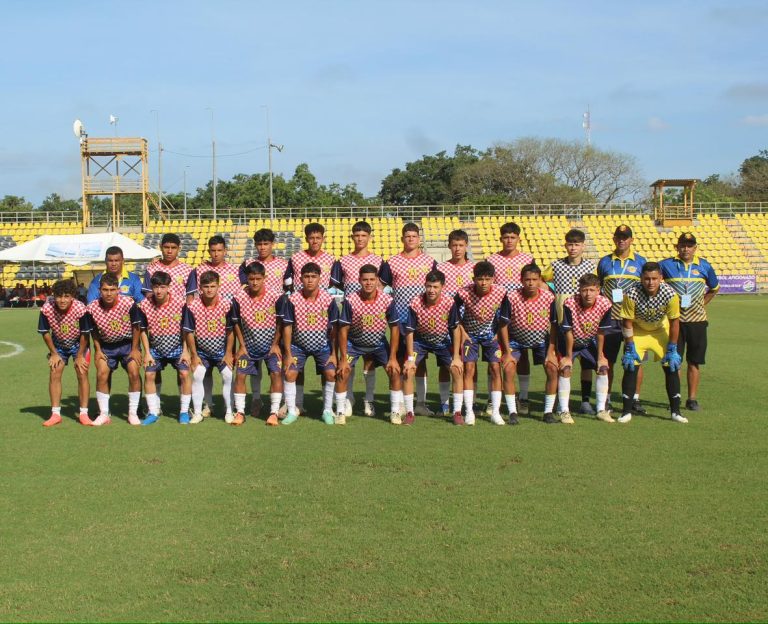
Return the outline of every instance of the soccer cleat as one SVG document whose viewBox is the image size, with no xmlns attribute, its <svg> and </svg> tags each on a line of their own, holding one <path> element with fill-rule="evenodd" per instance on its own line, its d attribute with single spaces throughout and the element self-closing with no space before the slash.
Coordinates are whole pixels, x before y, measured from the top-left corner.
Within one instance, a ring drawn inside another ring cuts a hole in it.
<svg viewBox="0 0 768 624">
<path fill-rule="evenodd" d="M 142 425 L 147 426 L 153 424 L 157 422 L 159 418 L 159 416 L 155 414 L 149 413 L 141 423 Z"/>
<path fill-rule="evenodd" d="M 556 424 L 559 422 L 552 412 L 548 413 L 543 414 L 543 422 L 547 424 Z"/>
<path fill-rule="evenodd" d="M 518 407 L 518 411 L 520 415 L 529 415 L 530 409 L 529 400 L 520 398 L 517 403 Z"/>
<path fill-rule="evenodd" d="M 461 411 L 458 411 L 453 414 L 453 424 L 459 426 L 466 424 L 462 415 Z"/>
<path fill-rule="evenodd" d="M 503 419 L 501 415 L 498 413 L 496 413 L 491 415 L 490 419 L 492 424 L 497 425 L 505 425 L 506 423 Z"/>
<path fill-rule="evenodd" d="M 484 410 L 484 414 L 489 417 L 493 417 L 493 408 L 492 404 L 489 399 Z"/>
<path fill-rule="evenodd" d="M 203 408 L 202 406 L 201 414 L 202 418 L 208 418 L 211 416 L 212 412 L 212 406 L 210 406 L 206 403 L 203 403 Z"/>
<path fill-rule="evenodd" d="M 597 420 L 604 422 L 610 423 L 614 423 L 616 421 L 612 417 L 610 411 L 606 409 L 598 412 L 596 416 Z"/>
<path fill-rule="evenodd" d="M 201 410 L 200 412 L 193 412 L 191 415 L 190 424 L 197 424 L 201 423 L 204 419 L 204 417 Z"/>
<path fill-rule="evenodd" d="M 697 400 L 695 399 L 687 399 L 686 401 L 685 408 L 690 411 L 699 411 L 700 407 Z"/>
<path fill-rule="evenodd" d="M 289 425 L 294 423 L 298 420 L 299 416 L 298 411 L 287 411 L 285 416 L 282 420 L 282 425 Z"/>
<path fill-rule="evenodd" d="M 464 424 L 468 426 L 474 426 L 475 424 L 475 416 L 474 412 L 467 412 L 464 420 Z"/>
<path fill-rule="evenodd" d="M 632 414 L 630 413 L 626 413 L 628 414 L 624 414 L 616 419 L 617 421 L 618 422 L 623 424 L 626 423 L 630 422 L 632 418 Z"/>
<path fill-rule="evenodd" d="M 344 416 L 347 417 L 351 417 L 353 414 L 353 405 L 350 399 L 346 399 L 345 403 Z"/>
<path fill-rule="evenodd" d="M 181 424 L 185 425 L 190 424 L 190 416 L 188 412 L 181 412 L 179 416 L 178 422 Z"/>
<path fill-rule="evenodd" d="M 335 418 L 334 413 L 330 410 L 324 410 L 322 414 L 322 419 L 325 424 L 330 425 L 335 424 Z"/>
<path fill-rule="evenodd" d="M 688 419 L 684 417 L 680 414 L 674 413 L 671 414 L 671 419 L 675 422 L 683 424 L 687 424 L 688 423 Z"/>
<path fill-rule="evenodd" d="M 403 420 L 403 424 L 406 425 L 413 425 L 415 422 L 415 416 L 413 412 L 408 412 Z"/>
<path fill-rule="evenodd" d="M 100 426 L 107 425 L 111 424 L 111 419 L 109 414 L 99 414 L 93 421 L 93 426 Z"/>
<path fill-rule="evenodd" d="M 86 426 L 93 426 L 93 422 L 86 413 L 81 412 L 79 415 L 79 421 L 81 425 Z"/>
<path fill-rule="evenodd" d="M 280 407 L 277 413 L 277 417 L 281 420 L 285 418 L 287 414 L 287 406 L 284 402 Z"/>
<path fill-rule="evenodd" d="M 62 418 L 60 414 L 56 414 L 52 413 L 50 417 L 45 421 L 41 424 L 45 427 L 51 427 L 61 423 L 62 422 Z"/>
<path fill-rule="evenodd" d="M 224 421 L 228 424 L 232 424 L 234 421 L 234 415 L 231 411 L 227 411 L 225 414 Z"/>
<path fill-rule="evenodd" d="M 412 416 L 416 415 L 427 416 L 435 416 L 434 412 L 424 403 L 420 403 L 416 405 Z M 409 424 L 408 422 L 403 424 Z M 407 421 L 407 414 L 406 419 Z"/>
<path fill-rule="evenodd" d="M 236 412 L 230 424 L 234 426 L 238 426 L 242 425 L 245 421 L 245 416 L 244 414 L 240 412 Z"/>
<path fill-rule="evenodd" d="M 390 418 L 390 423 L 394 425 L 401 425 L 402 423 L 402 417 L 400 413 L 401 412 L 391 412 L 390 415 L 389 420 Z"/>
<path fill-rule="evenodd" d="M 595 409 L 592 406 L 589 401 L 585 401 L 580 404 L 579 414 L 588 415 L 595 415 L 596 413 Z"/>
<path fill-rule="evenodd" d="M 509 425 L 518 425 L 519 423 L 516 412 L 515 412 L 508 414 L 508 421 Z"/>
<path fill-rule="evenodd" d="M 571 412 L 563 412 L 559 414 L 560 420 L 561 423 L 566 424 L 575 424 L 574 420 L 570 413 Z"/>
<path fill-rule="evenodd" d="M 141 425 L 141 421 L 138 416 L 137 414 L 129 414 L 127 420 L 127 421 L 130 425 L 137 426 Z"/>
<path fill-rule="evenodd" d="M 278 417 L 276 413 L 271 413 L 269 417 L 268 417 L 266 421 L 266 425 L 271 426 L 275 426 L 279 425 L 279 422 Z"/>
<path fill-rule="evenodd" d="M 647 410 L 645 408 L 641 403 L 639 399 L 635 399 L 637 400 L 633 400 L 632 409 L 632 411 L 637 413 L 640 415 L 645 415 L 647 414 Z"/>
<path fill-rule="evenodd" d="M 344 412 L 340 412 L 334 416 L 334 423 L 332 424 L 339 425 L 346 425 L 346 415 Z"/>
<path fill-rule="evenodd" d="M 375 413 L 374 402 L 364 401 L 364 414 L 365 416 L 370 418 L 375 417 Z"/>
<path fill-rule="evenodd" d="M 445 401 L 447 402 L 442 403 L 441 406 L 441 412 L 444 417 L 449 417 L 451 416 L 451 412 L 449 402 Z"/>
</svg>

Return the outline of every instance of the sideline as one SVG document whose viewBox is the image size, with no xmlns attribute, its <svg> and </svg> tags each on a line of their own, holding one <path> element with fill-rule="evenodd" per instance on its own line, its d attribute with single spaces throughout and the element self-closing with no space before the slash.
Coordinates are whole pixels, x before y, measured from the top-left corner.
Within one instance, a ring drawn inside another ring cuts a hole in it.
<svg viewBox="0 0 768 624">
<path fill-rule="evenodd" d="M 7 341 L 0 341 L 0 345 L 4 345 L 12 348 L 14 350 L 9 353 L 4 353 L 0 354 L 0 359 L 13 357 L 20 354 L 26 350 L 22 345 Z"/>
</svg>

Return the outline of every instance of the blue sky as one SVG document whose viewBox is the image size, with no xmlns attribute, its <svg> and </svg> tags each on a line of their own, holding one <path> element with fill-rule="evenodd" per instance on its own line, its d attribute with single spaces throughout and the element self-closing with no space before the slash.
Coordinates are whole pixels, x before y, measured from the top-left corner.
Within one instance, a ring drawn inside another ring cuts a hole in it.
<svg viewBox="0 0 768 624">
<path fill-rule="evenodd" d="M 166 192 L 181 191 L 183 171 L 188 166 L 188 191 L 210 180 L 211 112 L 213 107 L 219 178 L 267 170 L 265 107 L 270 105 L 273 141 L 286 145 L 283 154 L 274 154 L 274 170 L 290 176 L 298 163 L 307 162 L 321 183 L 356 182 L 365 194 L 375 194 L 385 174 L 423 155 L 467 143 L 479 148 L 525 136 L 583 139 L 582 112 L 591 106 L 594 146 L 635 155 L 648 182 L 660 177 L 698 177 L 735 171 L 743 159 L 768 147 L 768 5 L 764 2 L 515 2 L 389 1 L 285 2 L 32 2 L 7 0 L 1 4 L 0 112 L 4 139 L 0 144 L 0 195 L 22 195 L 36 204 L 52 191 L 70 199 L 79 197 L 79 150 L 71 129 L 74 118 L 81 118 L 91 136 L 112 136 L 109 114 L 118 115 L 120 135 L 157 139 L 156 117 L 150 110 L 158 109 L 160 137 L 166 149 L 163 179 Z M 157 154 L 150 155 L 154 185 Z"/>
</svg>

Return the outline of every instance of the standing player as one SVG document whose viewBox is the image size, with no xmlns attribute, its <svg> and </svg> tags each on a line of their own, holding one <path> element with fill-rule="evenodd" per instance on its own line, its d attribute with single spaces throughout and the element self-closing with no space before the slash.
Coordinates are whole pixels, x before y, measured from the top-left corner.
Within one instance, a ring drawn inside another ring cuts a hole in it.
<svg viewBox="0 0 768 624">
<path fill-rule="evenodd" d="M 135 273 L 127 271 L 124 266 L 124 257 L 122 249 L 117 246 L 110 246 L 105 252 L 105 271 L 101 275 L 108 274 L 114 276 L 118 281 L 118 290 L 120 295 L 130 297 L 138 304 L 144 297 L 142 290 L 142 284 L 141 280 Z M 92 280 L 87 291 L 87 303 L 91 303 L 100 297 L 100 288 L 101 284 L 99 275 Z"/>
<path fill-rule="evenodd" d="M 686 401 L 686 409 L 696 411 L 700 410 L 697 397 L 700 375 L 700 368 L 705 362 L 708 320 L 705 307 L 714 297 L 719 289 L 719 280 L 711 264 L 705 259 L 696 255 L 697 241 L 693 233 L 687 232 L 680 235 L 677 245 L 678 257 L 665 259 L 660 264 L 664 281 L 672 287 L 678 295 L 681 309 L 678 347 L 681 357 L 685 354 L 687 365 L 687 377 L 688 397 Z"/>
<path fill-rule="evenodd" d="M 498 425 L 506 424 L 500 413 L 502 386 L 500 362 L 501 354 L 497 335 L 499 319 L 499 311 L 507 293 L 504 288 L 494 284 L 495 268 L 489 261 L 481 261 L 474 266 L 473 284 L 460 289 L 456 295 L 456 303 L 461 306 L 461 325 L 466 335 L 461 346 L 461 354 L 463 366 L 463 400 L 466 411 L 466 424 L 470 425 L 474 424 L 475 418 L 473 408 L 475 373 L 481 346 L 483 360 L 488 363 L 490 382 L 489 388 L 492 408 L 491 423 Z M 462 424 L 461 411 L 454 406 L 454 424 Z M 454 388 L 454 404 L 458 397 Z"/>
<path fill-rule="evenodd" d="M 96 397 L 100 413 L 92 424 L 96 426 L 110 424 L 111 420 L 109 407 L 112 373 L 120 365 L 126 370 L 129 382 L 128 403 L 128 422 L 132 425 L 142 424 L 137 414 L 141 392 L 140 366 L 142 359 L 140 348 L 141 331 L 138 309 L 132 298 L 119 295 L 119 282 L 117 277 L 109 272 L 100 277 L 100 295 L 98 299 L 88 304 L 87 309 L 91 326 L 94 346 L 94 357 L 97 376 Z"/>
<path fill-rule="evenodd" d="M 360 290 L 347 296 L 343 301 L 338 321 L 338 330 L 337 350 L 339 364 L 336 385 L 336 403 L 337 407 L 336 424 L 346 424 L 346 394 L 358 357 L 367 357 L 376 366 L 384 366 L 390 378 L 390 388 L 398 384 L 392 378 L 399 379 L 400 369 L 397 359 L 397 350 L 399 343 L 399 319 L 396 313 L 392 297 L 379 290 L 378 267 L 372 264 L 362 265 L 358 272 Z M 389 325 L 391 342 L 387 343 L 386 332 Z M 373 415 L 371 395 L 371 409 L 366 411 L 367 416 Z M 367 395 L 366 402 L 370 401 Z"/>
<path fill-rule="evenodd" d="M 604 355 L 604 343 L 605 333 L 611 330 L 611 301 L 600 294 L 600 281 L 596 274 L 585 274 L 579 280 L 579 292 L 563 302 L 563 317 L 558 327 L 553 324 L 550 336 L 548 360 L 559 369 L 558 386 L 558 396 L 560 407 L 560 421 L 565 424 L 574 424 L 569 407 L 571 385 L 570 381 L 572 367 L 576 358 L 580 358 L 582 370 L 597 370 L 596 388 L 597 410 L 597 419 L 606 422 L 615 422 L 606 408 L 608 393 L 608 362 Z M 551 316 L 553 320 L 556 314 Z"/>
<path fill-rule="evenodd" d="M 314 359 L 316 372 L 323 378 L 323 408 L 322 419 L 326 424 L 333 425 L 335 420 L 333 410 L 333 403 L 337 364 L 335 347 L 338 311 L 338 307 L 334 298 L 327 291 L 320 289 L 321 267 L 312 261 L 303 265 L 301 271 L 301 288 L 289 297 L 284 297 L 282 307 L 282 328 L 284 391 L 287 408 L 287 414 L 283 421 L 284 425 L 292 424 L 299 418 L 296 403 L 296 380 L 311 355 Z"/>
<path fill-rule="evenodd" d="M 245 378 L 250 375 L 252 393 L 255 398 L 260 393 L 261 363 L 265 363 L 270 379 L 270 415 L 266 421 L 268 425 L 275 426 L 279 424 L 277 415 L 283 393 L 281 352 L 279 345 L 279 313 L 278 306 L 282 293 L 266 288 L 266 271 L 264 265 L 257 261 L 246 266 L 247 288 L 235 296 L 238 309 L 239 322 L 234 328 L 239 347 L 236 359 L 237 365 L 234 387 L 235 415 L 232 425 L 243 424 L 246 397 Z"/>
<path fill-rule="evenodd" d="M 661 267 L 655 262 L 648 262 L 642 268 L 641 281 L 627 291 L 622 305 L 623 333 L 625 340 L 625 347 L 622 364 L 625 370 L 622 382 L 623 402 L 623 415 L 617 419 L 619 423 L 628 423 L 632 417 L 632 394 L 636 386 L 637 366 L 641 364 L 648 352 L 653 353 L 655 361 L 661 360 L 665 376 L 665 382 L 672 420 L 684 424 L 689 421 L 680 414 L 680 378 L 678 373 L 682 360 L 677 351 L 677 342 L 679 334 L 680 301 L 673 288 L 662 281 Z"/>
<path fill-rule="evenodd" d="M 191 398 L 191 381 L 189 373 L 190 356 L 182 337 L 182 317 L 186 296 L 181 294 L 181 289 L 176 288 L 176 293 L 172 292 L 173 280 L 170 274 L 163 271 L 155 271 L 150 279 L 151 292 L 139 305 L 138 313 L 142 332 L 141 339 L 144 352 L 145 384 L 145 397 L 147 404 L 147 415 L 143 421 L 142 425 L 150 425 L 158 421 L 160 410 L 160 398 L 155 377 L 168 365 L 171 365 L 177 372 L 180 384 L 180 401 L 179 424 L 186 424 L 190 423 L 189 410 Z"/>
<path fill-rule="evenodd" d="M 436 262 L 432 257 L 422 252 L 420 248 L 420 234 L 419 227 L 413 223 L 406 223 L 402 229 L 402 236 L 403 250 L 382 264 L 380 272 L 380 279 L 386 285 L 391 287 L 396 310 L 401 321 L 405 321 L 409 305 L 414 298 L 424 292 L 425 284 L 424 280 L 426 275 L 436 268 Z M 416 372 L 416 400 L 415 414 L 424 415 L 434 415 L 426 405 L 427 382 L 426 377 L 426 359 L 420 359 L 420 363 Z"/>
<path fill-rule="evenodd" d="M 276 257 L 273 252 L 275 238 L 275 234 L 271 229 L 263 228 L 256 231 L 253 236 L 257 257 L 243 260 L 239 268 L 239 280 L 242 285 L 246 285 L 248 281 L 247 267 L 254 262 L 258 262 L 263 265 L 265 270 L 264 287 L 268 290 L 279 293 L 283 292 L 286 280 L 292 275 L 288 272 L 288 261 L 282 258 Z"/>
<path fill-rule="evenodd" d="M 354 251 L 334 263 L 331 273 L 331 284 L 337 288 L 343 290 L 346 297 L 361 290 L 359 278 L 362 266 L 372 265 L 379 270 L 383 261 L 381 257 L 371 252 L 368 247 L 370 243 L 372 230 L 369 223 L 362 221 L 353 224 L 351 236 L 354 246 Z M 369 417 L 374 416 L 374 409 L 373 400 L 375 389 L 375 372 L 376 362 L 370 357 L 363 355 L 364 364 L 363 375 L 365 380 L 366 394 L 364 405 L 364 414 Z M 354 388 L 355 368 L 352 367 L 349 378 L 346 382 L 348 390 L 345 415 L 350 417 L 354 403 Z M 377 278 L 376 287 L 381 286 Z"/>
<path fill-rule="evenodd" d="M 90 389 L 88 374 L 89 361 L 88 336 L 91 330 L 85 304 L 77 300 L 77 288 L 72 280 L 58 280 L 52 287 L 53 297 L 45 302 L 40 311 L 38 329 L 49 351 L 48 364 L 50 370 L 49 389 L 52 409 L 50 418 L 43 422 L 43 426 L 50 427 L 58 424 L 62 421 L 61 414 L 62 376 L 70 357 L 72 356 L 77 379 L 80 409 L 79 414 L 79 421 L 82 425 L 89 426 L 93 424 L 88 415 L 88 404 Z"/>
<path fill-rule="evenodd" d="M 610 393 L 613 381 L 614 366 L 622 345 L 622 323 L 620 312 L 625 293 L 632 285 L 639 283 L 641 270 L 647 259 L 632 250 L 633 232 L 628 225 L 621 225 L 616 228 L 613 237 L 615 248 L 613 252 L 603 257 L 598 264 L 597 272 L 602 284 L 601 294 L 611 300 L 612 304 L 611 312 L 613 327 L 605 336 L 604 345 L 604 354 L 608 361 L 609 372 L 608 405 L 610 405 Z M 640 414 L 646 413 L 640 402 L 640 389 L 642 385 L 642 367 L 638 372 L 638 384 L 633 397 L 633 411 Z"/>
<path fill-rule="evenodd" d="M 546 379 L 543 422 L 553 424 L 558 422 L 553 413 L 555 403 L 557 386 L 557 367 L 545 361 L 548 349 L 552 306 L 554 295 L 547 289 L 542 288 L 541 271 L 534 263 L 523 267 L 521 274 L 522 288 L 508 292 L 500 312 L 500 325 L 498 335 L 502 353 L 502 365 L 504 372 L 504 392 L 509 414 L 509 424 L 517 424 L 517 414 L 514 382 L 517 364 L 523 351 L 527 349 L 531 351 L 534 365 L 544 365 Z"/>
<path fill-rule="evenodd" d="M 225 405 L 225 422 L 231 424 L 234 419 L 231 407 L 231 395 L 234 339 L 233 334 L 233 326 L 236 321 L 236 305 L 232 304 L 233 299 L 220 295 L 219 274 L 214 271 L 205 271 L 199 277 L 199 296 L 183 309 L 182 328 L 190 358 L 192 374 L 192 392 L 193 414 L 190 420 L 190 424 L 197 424 L 203 420 L 202 407 L 204 393 L 203 382 L 208 370 L 218 369 L 222 377 L 223 389 L 222 393 Z"/>
<path fill-rule="evenodd" d="M 441 272 L 434 270 L 428 273 L 424 280 L 424 293 L 413 298 L 408 308 L 407 316 L 402 328 L 405 337 L 400 349 L 403 378 L 403 400 L 406 414 L 404 420 L 400 420 L 399 411 L 392 410 L 391 423 L 410 425 L 415 422 L 414 407 L 414 379 L 418 366 L 428 353 L 434 354 L 439 368 L 449 368 L 455 388 L 462 388 L 462 371 L 457 343 L 461 340 L 458 305 L 454 300 L 441 294 L 446 278 Z"/>
</svg>

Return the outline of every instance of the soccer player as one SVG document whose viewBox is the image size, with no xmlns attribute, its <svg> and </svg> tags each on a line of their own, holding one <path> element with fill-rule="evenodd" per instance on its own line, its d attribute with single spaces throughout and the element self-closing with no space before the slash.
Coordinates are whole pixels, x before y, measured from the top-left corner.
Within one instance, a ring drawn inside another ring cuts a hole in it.
<svg viewBox="0 0 768 624">
<path fill-rule="evenodd" d="M 105 273 L 100 278 L 100 297 L 87 305 L 94 346 L 94 357 L 97 376 L 96 397 L 100 413 L 92 424 L 96 426 L 106 425 L 111 423 L 109 405 L 112 374 L 119 364 L 126 370 L 129 382 L 128 401 L 128 422 L 132 425 L 141 425 L 138 410 L 141 392 L 140 366 L 142 359 L 140 348 L 141 331 L 137 305 L 131 297 L 119 295 L 119 280 L 113 273 Z"/>
<path fill-rule="evenodd" d="M 190 424 L 197 424 L 203 420 L 202 406 L 204 394 L 203 382 L 207 371 L 217 367 L 222 377 L 225 411 L 225 422 L 231 424 L 234 419 L 231 403 L 231 397 L 234 337 L 233 327 L 236 320 L 236 305 L 232 304 L 233 299 L 220 295 L 220 276 L 214 271 L 204 271 L 199 278 L 199 296 L 184 308 L 182 316 L 182 328 L 190 357 L 190 366 L 192 373 L 192 395 L 193 413 L 190 420 Z"/>
<path fill-rule="evenodd" d="M 279 328 L 280 313 L 278 306 L 283 293 L 266 287 L 266 268 L 257 260 L 245 268 L 247 279 L 246 289 L 236 295 L 239 323 L 235 324 L 234 329 L 239 346 L 236 358 L 237 364 L 234 386 L 235 416 L 232 424 L 237 425 L 243 424 L 246 398 L 245 377 L 250 376 L 253 397 L 260 395 L 261 363 L 265 363 L 270 379 L 270 414 L 265 424 L 273 426 L 279 425 L 277 414 L 279 409 L 283 391 L 282 372 L 282 355 L 279 344 Z"/>
<path fill-rule="evenodd" d="M 696 411 L 700 409 L 697 397 L 700 375 L 700 366 L 704 365 L 707 345 L 707 330 L 708 324 L 705 306 L 712 300 L 719 290 L 719 280 L 711 264 L 705 259 L 697 255 L 697 242 L 695 236 L 688 231 L 680 235 L 677 245 L 678 257 L 665 259 L 660 264 L 664 281 L 674 289 L 680 300 L 680 331 L 678 341 L 678 349 L 681 356 L 686 356 L 688 397 L 685 406 L 687 410 Z"/>
<path fill-rule="evenodd" d="M 461 324 L 466 335 L 461 346 L 461 355 L 463 367 L 463 401 L 466 411 L 466 424 L 473 425 L 475 421 L 473 406 L 474 392 L 474 378 L 481 347 L 483 360 L 487 362 L 491 382 L 489 386 L 492 408 L 491 423 L 498 425 L 506 424 L 500 413 L 502 386 L 500 362 L 501 352 L 497 336 L 499 319 L 499 312 L 507 294 L 504 288 L 494 284 L 495 268 L 489 261 L 475 263 L 473 281 L 471 285 L 459 289 L 455 297 L 457 303 L 461 308 Z M 454 390 L 454 424 L 462 425 L 461 404 L 461 395 Z"/>
<path fill-rule="evenodd" d="M 608 361 L 609 370 L 608 375 L 608 405 L 610 405 L 610 393 L 613 381 L 614 366 L 621 348 L 622 340 L 622 323 L 620 312 L 625 292 L 634 284 L 639 283 L 641 270 L 646 261 L 644 257 L 632 250 L 633 232 L 629 226 L 622 224 L 617 227 L 613 235 L 614 251 L 600 259 L 597 269 L 597 273 L 602 285 L 601 294 L 611 300 L 612 304 L 611 314 L 614 328 L 606 333 L 604 340 L 604 354 Z M 638 384 L 633 399 L 633 411 L 640 414 L 647 413 L 640 402 L 640 390 L 642 383 L 642 367 L 638 372 Z"/>
<path fill-rule="evenodd" d="M 312 261 L 303 265 L 301 269 L 301 287 L 289 297 L 284 297 L 282 307 L 282 331 L 284 390 L 287 412 L 282 422 L 285 426 L 294 423 L 299 417 L 296 402 L 296 380 L 311 355 L 314 359 L 316 372 L 323 378 L 323 407 L 322 420 L 329 425 L 334 425 L 333 403 L 337 364 L 335 351 L 338 309 L 335 299 L 326 291 L 320 288 L 321 276 L 321 267 Z"/>
<path fill-rule="evenodd" d="M 50 427 L 62 422 L 61 413 L 62 379 L 64 369 L 72 356 L 77 379 L 80 409 L 79 414 L 79 422 L 86 426 L 92 425 L 88 412 L 88 404 L 90 389 L 88 376 L 89 360 L 89 335 L 91 330 L 85 304 L 76 299 L 77 290 L 73 280 L 58 280 L 52 287 L 53 297 L 44 303 L 39 314 L 38 330 L 48 348 L 49 384 L 49 391 L 52 409 L 50 418 L 43 422 L 43 426 Z"/>
<path fill-rule="evenodd" d="M 554 283 L 557 318 L 558 323 L 562 320 L 562 307 L 565 300 L 578 291 L 578 281 L 584 274 L 595 273 L 596 269 L 594 262 L 583 257 L 585 246 L 585 235 L 583 231 L 576 229 L 570 229 L 565 236 L 565 248 L 567 253 L 566 257 L 554 260 L 547 269 L 542 272 L 542 281 Z M 579 410 L 579 414 L 593 415 L 597 414 L 590 404 L 590 398 L 592 390 L 592 374 L 590 370 L 582 368 L 581 373 L 581 394 L 582 400 Z"/>
<path fill-rule="evenodd" d="M 373 253 L 369 249 L 372 231 L 370 224 L 364 221 L 359 221 L 352 226 L 351 237 L 354 247 L 352 252 L 334 263 L 331 273 L 331 284 L 337 288 L 344 291 L 346 297 L 361 290 L 359 278 L 362 266 L 372 265 L 379 270 L 383 261 L 381 257 Z M 364 414 L 369 417 L 374 417 L 375 368 L 377 364 L 372 357 L 364 353 L 363 358 L 364 364 L 363 375 L 365 380 L 366 392 L 364 403 Z M 353 392 L 355 375 L 354 365 L 346 382 L 348 402 L 345 411 L 346 416 L 351 415 L 354 403 L 354 396 Z M 377 278 L 377 288 L 381 285 Z"/>
<path fill-rule="evenodd" d="M 117 246 L 110 246 L 105 252 L 105 263 L 106 267 L 103 274 L 109 274 L 115 277 L 118 281 L 118 290 L 120 295 L 130 297 L 138 304 L 144 297 L 141 280 L 135 273 L 127 271 L 124 266 L 124 257 L 122 249 Z M 89 304 L 99 299 L 101 285 L 100 276 L 96 276 L 90 283 L 86 297 Z"/>
<path fill-rule="evenodd" d="M 381 265 L 380 278 L 385 285 L 391 287 L 396 310 L 401 322 L 406 320 L 410 303 L 417 296 L 423 293 L 425 288 L 425 276 L 436 268 L 436 261 L 430 256 L 422 252 L 420 248 L 420 231 L 418 225 L 411 223 L 406 223 L 402 229 L 402 236 L 403 250 Z M 426 406 L 426 392 L 427 388 L 426 371 L 426 360 L 421 358 L 416 375 L 416 401 L 415 414 L 422 415 L 433 415 L 432 411 Z"/>
<path fill-rule="evenodd" d="M 390 378 L 390 388 L 393 388 L 393 378 L 399 379 L 400 367 L 396 357 L 399 343 L 399 321 L 392 297 L 380 290 L 378 275 L 379 266 L 367 264 L 358 269 L 360 289 L 346 297 L 342 302 L 338 323 L 337 355 L 339 364 L 336 385 L 336 400 L 337 410 L 335 424 L 346 424 L 346 394 L 358 357 L 368 357 L 374 366 L 384 366 Z M 373 396 L 366 396 L 366 404 L 370 399 L 371 407 L 365 411 L 367 416 L 373 416 L 372 406 Z M 387 344 L 386 333 L 389 326 L 391 341 Z"/>
<path fill-rule="evenodd" d="M 562 321 L 557 325 L 553 324 L 550 335 L 550 344 L 547 359 L 559 369 L 558 385 L 559 413 L 561 423 L 574 424 L 569 407 L 571 385 L 570 381 L 572 367 L 576 358 L 580 358 L 582 370 L 597 370 L 596 388 L 597 410 L 597 419 L 606 422 L 615 422 L 606 408 L 608 394 L 608 362 L 604 355 L 604 345 L 605 333 L 612 329 L 611 314 L 611 301 L 600 294 L 600 280 L 596 274 L 587 274 L 579 277 L 579 292 L 564 301 Z M 552 309 L 551 320 L 556 318 L 556 311 Z"/>
<path fill-rule="evenodd" d="M 401 366 L 403 373 L 403 397 L 405 418 L 401 420 L 399 410 L 392 410 L 391 423 L 410 425 L 415 422 L 414 405 L 414 379 L 419 365 L 429 352 L 434 354 L 439 367 L 449 369 L 453 379 L 454 389 L 462 388 L 462 371 L 458 343 L 461 338 L 458 304 L 452 299 L 441 294 L 446 278 L 440 271 L 432 270 L 424 277 L 424 293 L 413 298 L 409 306 L 406 319 L 402 324 L 404 339 L 400 348 Z"/>
<path fill-rule="evenodd" d="M 623 413 L 618 419 L 618 423 L 628 423 L 632 419 L 633 395 L 636 386 L 637 368 L 649 352 L 654 354 L 655 361 L 661 360 L 665 376 L 665 382 L 672 420 L 684 424 L 689 421 L 680 414 L 680 378 L 678 372 L 683 361 L 677 350 L 677 343 L 679 334 L 680 302 L 677 294 L 670 285 L 662 282 L 661 268 L 657 262 L 647 262 L 642 268 L 641 281 L 626 292 L 621 311 L 625 344 L 622 365 L 625 371 L 622 382 L 623 402 Z"/>
<path fill-rule="evenodd" d="M 469 261 L 467 252 L 469 241 L 467 233 L 463 230 L 458 229 L 449 233 L 448 240 L 448 247 L 451 252 L 451 259 L 437 264 L 436 268 L 445 275 L 446 279 L 442 294 L 453 299 L 459 290 L 467 286 L 471 285 L 474 263 Z M 447 417 L 451 414 L 449 401 L 450 397 L 450 373 L 442 367 L 439 371 L 439 391 L 442 414 Z M 475 379 L 477 374 L 475 369 Z"/>
<path fill-rule="evenodd" d="M 292 275 L 288 272 L 288 261 L 275 256 L 273 251 L 275 238 L 275 234 L 272 229 L 263 228 L 256 231 L 253 236 L 256 252 L 256 258 L 244 259 L 239 268 L 239 280 L 242 285 L 246 285 L 248 281 L 247 267 L 254 262 L 258 262 L 263 265 L 265 270 L 264 287 L 268 290 L 279 293 L 283 292 L 286 280 Z"/>
<path fill-rule="evenodd" d="M 144 368 L 145 398 L 147 405 L 147 415 L 141 424 L 149 426 L 158 420 L 160 412 L 160 398 L 155 377 L 169 364 L 177 371 L 180 384 L 180 401 L 179 424 L 186 424 L 190 422 L 189 409 L 191 398 L 191 379 L 189 373 L 190 359 L 188 349 L 182 337 L 182 316 L 187 296 L 178 286 L 173 293 L 173 277 L 165 271 L 155 271 L 150 278 L 150 284 L 152 291 L 138 306 L 138 313 L 140 321 L 142 347 L 144 352 Z"/>
<path fill-rule="evenodd" d="M 523 350 L 531 350 L 534 365 L 544 365 L 546 379 L 543 422 L 553 424 L 558 422 L 553 413 L 556 396 L 558 371 L 556 366 L 546 362 L 551 321 L 551 308 L 555 297 L 549 289 L 542 288 L 541 269 L 533 263 L 523 267 L 521 271 L 522 288 L 508 292 L 500 311 L 500 324 L 498 334 L 502 355 L 501 361 L 504 372 L 504 392 L 509 414 L 509 424 L 518 424 L 514 381 L 517 365 Z"/>
</svg>

